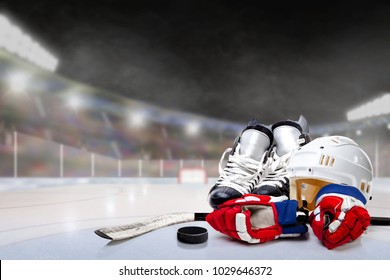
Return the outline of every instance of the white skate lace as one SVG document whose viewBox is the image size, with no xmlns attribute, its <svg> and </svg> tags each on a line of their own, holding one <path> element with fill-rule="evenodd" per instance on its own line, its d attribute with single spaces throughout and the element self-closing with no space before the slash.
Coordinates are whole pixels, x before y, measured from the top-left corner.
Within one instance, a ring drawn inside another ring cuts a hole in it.
<svg viewBox="0 0 390 280">
<path fill-rule="evenodd" d="M 260 181 L 265 172 L 264 167 L 267 164 L 263 164 L 264 159 L 267 153 L 265 152 L 259 162 L 247 156 L 238 154 L 229 155 L 227 164 L 223 168 L 223 162 L 225 158 L 226 154 L 231 152 L 233 148 L 228 148 L 222 155 L 219 164 L 219 170 L 220 176 L 216 183 L 219 185 L 227 186 L 235 189 L 243 194 L 250 193 L 253 189 Z"/>
<path fill-rule="evenodd" d="M 255 186 L 256 188 L 260 187 L 264 185 L 269 185 L 282 188 L 284 184 L 288 183 L 287 171 L 287 167 L 290 159 L 293 153 L 304 143 L 305 143 L 305 139 L 298 139 L 297 144 L 290 152 L 280 157 L 276 156 L 276 147 L 274 147 L 271 153 L 270 160 L 268 161 L 269 165 L 266 169 L 268 172 L 263 181 L 259 185 Z"/>
</svg>

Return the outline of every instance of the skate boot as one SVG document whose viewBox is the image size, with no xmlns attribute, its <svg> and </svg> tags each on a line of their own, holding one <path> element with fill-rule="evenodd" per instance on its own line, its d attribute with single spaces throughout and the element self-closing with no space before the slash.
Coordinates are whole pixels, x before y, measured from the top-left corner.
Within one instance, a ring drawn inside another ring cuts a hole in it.
<svg viewBox="0 0 390 280">
<path fill-rule="evenodd" d="M 293 152 L 298 148 L 306 143 L 310 142 L 308 121 L 301 115 L 298 121 L 294 121 L 288 120 L 276 123 L 272 127 L 273 134 L 275 143 L 271 149 L 270 156 L 268 163 L 269 165 L 267 169 L 268 172 L 263 180 L 256 186 L 252 193 L 261 195 L 280 196 L 285 196 L 289 197 L 289 181 L 286 170 L 289 161 Z"/>
<path fill-rule="evenodd" d="M 251 193 L 253 189 L 260 181 L 264 175 L 263 162 L 270 147 L 273 141 L 273 135 L 270 128 L 253 119 L 243 131 L 240 137 L 236 139 L 234 146 L 224 151 L 219 164 L 219 170 L 220 176 L 215 184 L 211 189 L 208 196 L 209 203 L 214 209 L 218 209 L 219 205 L 230 199 L 238 198 L 245 194 Z M 223 162 L 227 153 L 229 153 L 228 159 L 226 164 L 223 168 Z"/>
</svg>

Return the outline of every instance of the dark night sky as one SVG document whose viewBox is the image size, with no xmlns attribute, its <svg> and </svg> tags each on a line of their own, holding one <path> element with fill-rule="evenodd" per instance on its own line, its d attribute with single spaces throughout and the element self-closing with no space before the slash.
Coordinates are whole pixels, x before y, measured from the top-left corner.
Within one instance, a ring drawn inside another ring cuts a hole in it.
<svg viewBox="0 0 390 280">
<path fill-rule="evenodd" d="M 282 2 L 242 1 L 223 0 L 207 1 L 160 0 L 156 1 L 58 1 L 38 0 L 29 2 L 16 0 L 0 1 L 0 10 L 31 33 L 61 59 L 58 73 L 72 79 L 164 107 L 232 121 L 245 122 L 254 117 L 268 124 L 286 118 L 297 119 L 300 114 L 304 114 L 312 124 L 345 121 L 345 111 L 390 89 L 390 5 L 375 4 L 372 0 L 360 5 L 355 1 L 307 1 L 293 1 L 287 5 Z"/>
</svg>

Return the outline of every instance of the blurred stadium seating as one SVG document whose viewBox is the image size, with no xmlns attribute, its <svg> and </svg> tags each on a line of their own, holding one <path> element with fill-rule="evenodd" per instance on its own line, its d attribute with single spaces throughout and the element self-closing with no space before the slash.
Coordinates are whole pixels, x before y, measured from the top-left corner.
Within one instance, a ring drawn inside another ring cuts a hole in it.
<svg viewBox="0 0 390 280">
<path fill-rule="evenodd" d="M 1 92 L 0 107 L 0 125 L 1 152 L 2 157 L 0 175 L 5 176 L 76 176 L 91 176 L 91 155 L 94 159 L 96 171 L 92 173 L 97 176 L 118 176 L 118 164 L 122 170 L 119 174 L 123 176 L 138 176 L 139 160 L 147 160 L 142 176 L 160 176 L 160 160 L 165 160 L 166 171 L 164 176 L 176 176 L 176 172 L 171 171 L 173 165 L 179 166 L 180 160 L 185 159 L 186 165 L 195 160 L 198 166 L 206 161 L 218 159 L 224 148 L 231 143 L 241 129 L 242 125 L 212 119 L 180 112 L 174 112 L 133 100 L 123 98 L 118 95 L 70 80 L 51 72 L 46 71 L 24 62 L 0 49 L 0 88 Z M 9 83 L 15 73 L 27 77 L 26 85 L 15 90 Z M 216 172 L 216 164 L 210 164 L 215 167 L 211 174 Z"/>
<path fill-rule="evenodd" d="M 140 177 L 175 177 L 181 166 L 205 166 L 210 177 L 218 177 L 218 161 L 223 151 L 230 146 L 245 124 L 228 122 L 181 112 L 171 111 L 152 105 L 122 97 L 116 94 L 71 80 L 49 71 L 43 70 L 0 49 L 0 157 L 0 177 L 84 177 L 93 176 L 110 177 L 115 176 Z M 390 138 L 389 115 L 359 121 L 311 126 L 312 139 L 323 135 L 347 135 L 359 143 L 371 158 L 376 171 L 375 175 L 381 177 L 390 176 Z M 17 87 L 11 84 L 15 75 L 19 75 Z"/>
</svg>

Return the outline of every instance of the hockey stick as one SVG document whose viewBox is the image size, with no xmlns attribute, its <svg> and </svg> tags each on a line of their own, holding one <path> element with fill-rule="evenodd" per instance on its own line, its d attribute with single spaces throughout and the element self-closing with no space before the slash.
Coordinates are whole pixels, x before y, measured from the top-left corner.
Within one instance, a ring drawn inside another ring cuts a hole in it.
<svg viewBox="0 0 390 280">
<path fill-rule="evenodd" d="M 108 227 L 103 228 L 95 230 L 95 233 L 100 237 L 114 241 L 124 240 L 139 236 L 157 229 L 172 225 L 177 224 L 195 221 L 204 221 L 208 213 L 195 213 L 179 212 L 177 213 L 167 214 L 159 216 L 146 220 L 142 222 L 137 222 L 130 224 L 120 226 Z M 371 225 L 384 226 L 390 226 L 390 217 L 371 217 Z"/>
<path fill-rule="evenodd" d="M 115 241 L 123 240 L 139 236 L 157 229 L 172 225 L 177 224 L 195 221 L 205 221 L 205 218 L 208 213 L 195 213 L 179 212 L 177 213 L 167 214 L 151 218 L 142 222 L 137 222 L 121 226 L 107 227 L 96 230 L 94 231 L 98 236 Z"/>
<path fill-rule="evenodd" d="M 388 217 L 371 217 L 370 222 L 371 225 L 376 226 L 390 226 L 390 218 Z"/>
</svg>

